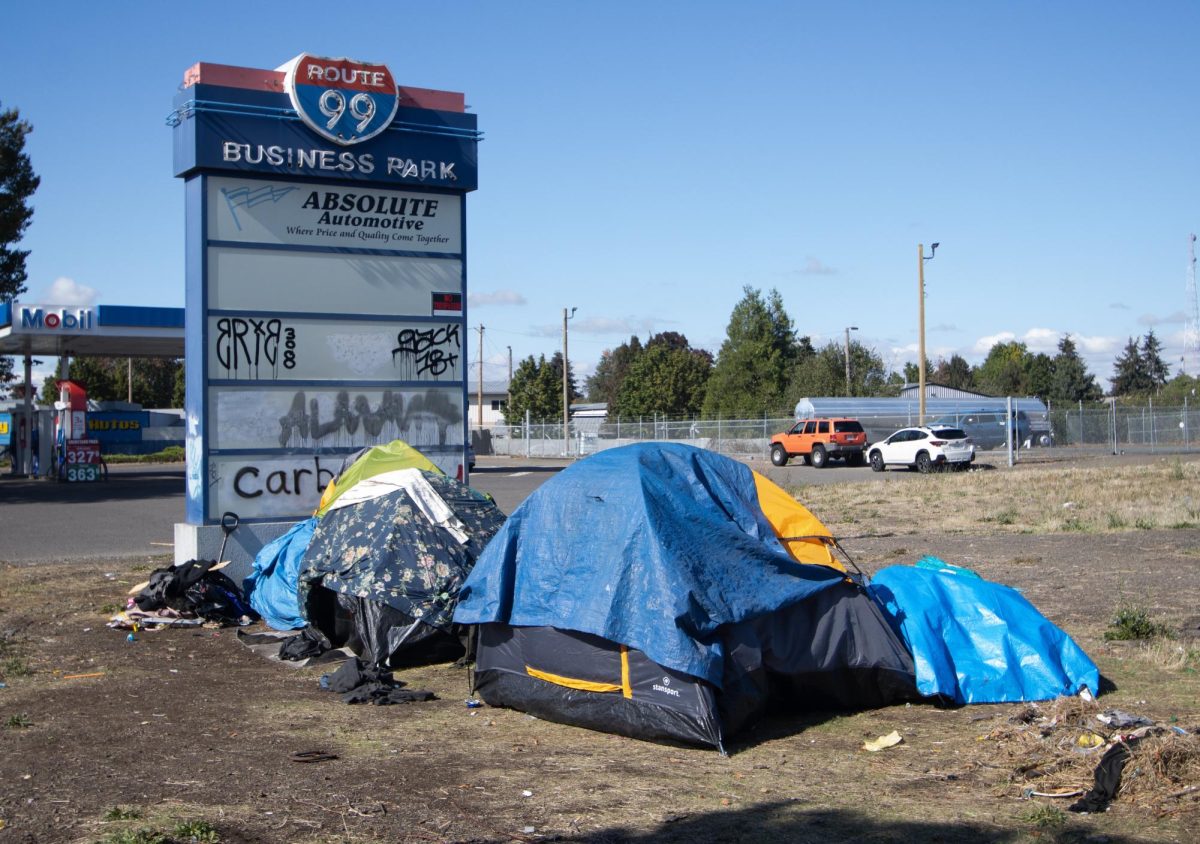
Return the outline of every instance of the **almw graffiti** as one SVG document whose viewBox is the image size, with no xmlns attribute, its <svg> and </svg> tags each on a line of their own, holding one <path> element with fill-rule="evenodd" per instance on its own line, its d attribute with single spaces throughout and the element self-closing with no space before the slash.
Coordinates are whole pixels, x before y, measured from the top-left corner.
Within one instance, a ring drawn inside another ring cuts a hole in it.
<svg viewBox="0 0 1200 844">
<path fill-rule="evenodd" d="M 392 351 L 393 365 L 399 359 L 404 378 L 415 379 L 427 374 L 436 378 L 448 373 L 453 376 L 460 356 L 461 344 L 460 325 L 448 324 L 426 329 L 404 329 L 397 334 L 397 345 Z"/>
<path fill-rule="evenodd" d="M 296 341 L 294 328 L 284 328 L 281 320 L 276 318 L 223 317 L 217 320 L 216 352 L 218 364 L 230 374 L 260 377 L 264 368 L 276 376 L 280 365 L 289 370 L 296 366 Z"/>
<path fill-rule="evenodd" d="M 362 428 L 362 436 L 357 440 L 364 444 L 379 442 L 388 422 L 394 426 L 391 434 L 398 435 L 418 425 L 424 429 L 431 421 L 436 429 L 436 443 L 447 443 L 446 430 L 462 423 L 461 409 L 440 393 L 431 391 L 425 394 L 409 395 L 407 403 L 403 394 L 384 391 L 377 406 L 373 408 L 367 395 L 359 394 L 352 401 L 349 391 L 338 391 L 328 417 L 322 420 L 318 398 L 308 399 L 304 391 L 296 391 L 287 413 L 280 418 L 279 447 L 297 446 L 306 440 L 315 443 L 332 436 L 344 434 L 354 437 Z"/>
</svg>

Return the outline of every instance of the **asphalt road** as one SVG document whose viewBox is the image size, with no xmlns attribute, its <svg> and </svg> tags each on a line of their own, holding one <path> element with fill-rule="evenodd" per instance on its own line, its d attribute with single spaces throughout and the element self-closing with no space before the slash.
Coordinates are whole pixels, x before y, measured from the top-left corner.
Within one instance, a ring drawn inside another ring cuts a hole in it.
<svg viewBox="0 0 1200 844">
<path fill-rule="evenodd" d="M 136 464 L 111 466 L 109 481 L 83 484 L 56 483 L 46 480 L 0 478 L 0 562 L 23 563 L 171 555 L 175 524 L 184 520 L 184 469 L 182 464 L 147 465 Z M 569 464 L 564 460 L 520 461 L 505 457 L 481 457 L 471 478 L 472 486 L 493 496 L 502 511 L 510 514 L 533 490 Z M 819 484 L 873 479 L 898 483 L 915 475 L 904 471 L 890 471 L 880 476 L 865 468 L 833 467 L 818 471 L 798 463 L 779 468 L 764 460 L 749 464 L 782 485 Z"/>
</svg>

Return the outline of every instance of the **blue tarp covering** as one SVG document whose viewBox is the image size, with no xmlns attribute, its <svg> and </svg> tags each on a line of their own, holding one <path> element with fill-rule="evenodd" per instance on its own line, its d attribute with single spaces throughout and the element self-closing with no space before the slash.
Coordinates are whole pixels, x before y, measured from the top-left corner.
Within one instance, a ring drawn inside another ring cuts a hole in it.
<svg viewBox="0 0 1200 844">
<path fill-rule="evenodd" d="M 943 695 L 958 703 L 993 703 L 1051 699 L 1080 692 L 1085 685 L 1094 695 L 1099 689 L 1099 669 L 1068 635 L 1044 617 L 1027 599 L 1009 587 L 944 569 L 893 566 L 875 574 L 868 589 L 885 610 L 914 656 L 918 691 L 925 696 Z"/>
<path fill-rule="evenodd" d="M 462 589 L 454 621 L 466 624 L 499 622 L 520 626 L 547 626 L 588 633 L 641 650 L 658 664 L 721 685 L 723 656 L 713 634 L 719 626 L 764 614 L 799 601 L 844 579 L 840 572 L 821 566 L 797 564 L 781 546 L 759 506 L 752 473 L 746 465 L 706 450 L 676 444 L 646 443 L 602 451 L 575 464 L 547 482 L 517 508 L 483 552 Z"/>
<path fill-rule="evenodd" d="M 248 597 L 252 607 L 273 629 L 284 630 L 303 628 L 306 624 L 300 613 L 298 601 L 298 580 L 304 554 L 311 540 L 318 519 L 314 517 L 297 523 L 286 533 L 264 546 L 255 557 L 252 573 L 243 581 L 243 591 Z"/>
</svg>

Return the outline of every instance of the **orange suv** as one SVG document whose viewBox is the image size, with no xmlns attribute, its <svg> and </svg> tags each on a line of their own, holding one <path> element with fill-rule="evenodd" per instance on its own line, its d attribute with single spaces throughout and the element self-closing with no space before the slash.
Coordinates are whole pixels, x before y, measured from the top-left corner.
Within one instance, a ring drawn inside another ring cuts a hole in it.
<svg viewBox="0 0 1200 844">
<path fill-rule="evenodd" d="M 800 456 L 805 464 L 824 469 L 830 459 L 844 459 L 849 466 L 860 466 L 864 464 L 864 450 L 867 440 L 865 431 L 858 420 L 850 418 L 818 418 L 798 421 L 789 431 L 774 435 L 771 440 L 770 459 L 775 466 L 785 466 L 791 457 Z"/>
</svg>

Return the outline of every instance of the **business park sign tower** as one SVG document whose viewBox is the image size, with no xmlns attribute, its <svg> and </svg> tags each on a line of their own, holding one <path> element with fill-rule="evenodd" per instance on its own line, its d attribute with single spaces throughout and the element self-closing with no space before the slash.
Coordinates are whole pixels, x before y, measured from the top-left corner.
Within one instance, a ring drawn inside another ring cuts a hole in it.
<svg viewBox="0 0 1200 844">
<path fill-rule="evenodd" d="M 465 477 L 466 193 L 477 188 L 477 127 L 462 94 L 399 86 L 386 65 L 302 54 L 275 71 L 199 63 L 187 71 L 173 111 L 175 175 L 185 180 L 186 226 L 187 524 L 176 529 L 177 557 L 180 553 L 180 528 L 213 526 L 229 511 L 250 523 L 287 523 L 309 515 L 344 459 L 361 448 L 402 438 L 453 476 Z M 200 550 L 184 537 L 184 553 Z"/>
</svg>

